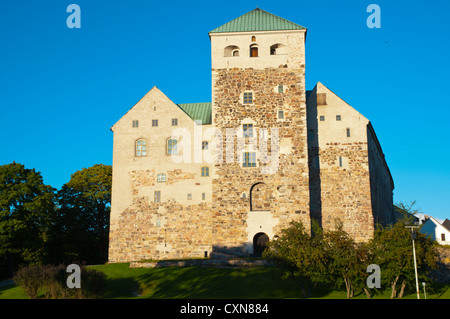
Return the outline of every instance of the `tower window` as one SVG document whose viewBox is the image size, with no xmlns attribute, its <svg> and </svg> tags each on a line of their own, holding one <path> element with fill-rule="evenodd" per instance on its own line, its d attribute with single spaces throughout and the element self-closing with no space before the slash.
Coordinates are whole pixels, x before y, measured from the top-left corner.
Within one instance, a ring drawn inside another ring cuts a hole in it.
<svg viewBox="0 0 450 319">
<path fill-rule="evenodd" d="M 336 115 L 336 121 L 341 121 L 341 115 Z"/>
<path fill-rule="evenodd" d="M 284 119 L 284 110 L 278 110 L 278 119 Z"/>
<path fill-rule="evenodd" d="M 239 56 L 239 50 L 235 50 L 232 52 L 232 56 L 236 57 Z"/>
<path fill-rule="evenodd" d="M 321 115 L 323 116 L 320 116 L 320 121 L 325 121 L 325 116 Z"/>
<path fill-rule="evenodd" d="M 158 174 L 157 177 L 157 182 L 166 182 L 166 175 L 162 173 L 163 174 Z"/>
<path fill-rule="evenodd" d="M 206 200 L 206 193 L 202 193 L 202 200 Z"/>
<path fill-rule="evenodd" d="M 243 137 L 253 137 L 253 124 L 243 124 Z"/>
<path fill-rule="evenodd" d="M 350 137 L 351 136 L 350 132 L 350 128 L 348 128 L 347 127 L 346 132 L 347 137 Z"/>
<path fill-rule="evenodd" d="M 226 57 L 239 56 L 239 47 L 234 45 L 230 45 L 230 46 L 225 47 L 224 52 L 224 56 Z"/>
<path fill-rule="evenodd" d="M 270 47 L 270 55 L 276 55 L 287 54 L 287 52 L 286 47 L 282 44 L 278 43 L 271 46 Z"/>
<path fill-rule="evenodd" d="M 206 167 L 202 167 L 201 170 L 201 176 L 204 177 L 209 177 L 209 167 L 205 166 Z"/>
<path fill-rule="evenodd" d="M 279 84 L 281 85 L 278 85 L 278 93 L 283 93 L 283 85 Z"/>
<path fill-rule="evenodd" d="M 187 200 L 192 200 L 192 195 L 193 194 L 189 193 L 187 195 Z"/>
<path fill-rule="evenodd" d="M 256 36 L 252 36 L 251 39 L 252 42 L 255 42 L 256 40 Z"/>
<path fill-rule="evenodd" d="M 251 45 L 250 48 L 250 57 L 258 57 L 258 46 L 256 45 Z"/>
<path fill-rule="evenodd" d="M 138 128 L 139 126 L 139 121 L 137 120 L 133 120 L 132 123 L 132 127 L 134 128 Z"/>
<path fill-rule="evenodd" d="M 244 152 L 243 165 L 243 167 L 256 167 L 256 153 L 254 152 Z"/>
<path fill-rule="evenodd" d="M 174 118 L 176 119 L 172 119 L 171 123 L 173 127 L 174 126 L 178 126 L 178 119 Z"/>
<path fill-rule="evenodd" d="M 342 167 L 343 165 L 342 156 L 339 156 L 339 166 Z"/>
<path fill-rule="evenodd" d="M 136 142 L 135 153 L 137 157 L 147 156 L 146 155 L 147 147 L 147 143 L 145 139 L 138 139 Z"/>
<path fill-rule="evenodd" d="M 161 191 L 155 191 L 154 194 L 154 202 L 160 202 L 161 200 Z"/>
<path fill-rule="evenodd" d="M 158 125 L 158 120 L 157 119 L 153 119 L 152 122 L 152 127 L 157 127 Z"/>
<path fill-rule="evenodd" d="M 170 155 L 176 155 L 178 154 L 177 147 L 177 140 L 175 139 L 169 139 L 167 143 L 167 154 Z"/>
<path fill-rule="evenodd" d="M 252 104 L 253 102 L 253 93 L 251 92 L 244 92 L 243 95 L 243 104 Z"/>
</svg>

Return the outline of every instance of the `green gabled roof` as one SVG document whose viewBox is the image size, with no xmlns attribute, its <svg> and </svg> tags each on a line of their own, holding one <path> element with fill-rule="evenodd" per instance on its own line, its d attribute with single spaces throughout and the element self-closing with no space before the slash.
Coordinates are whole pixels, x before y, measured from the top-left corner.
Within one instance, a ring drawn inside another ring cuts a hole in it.
<svg viewBox="0 0 450 319">
<path fill-rule="evenodd" d="M 209 32 L 211 33 L 234 32 L 259 31 L 289 30 L 306 30 L 306 28 L 297 24 L 260 9 L 257 8 L 221 26 Z"/>
<path fill-rule="evenodd" d="M 195 121 L 201 121 L 203 126 L 204 125 L 212 124 L 211 119 L 212 110 L 211 106 L 211 102 L 205 102 L 203 103 L 189 103 L 177 104 L 187 115 Z"/>
</svg>

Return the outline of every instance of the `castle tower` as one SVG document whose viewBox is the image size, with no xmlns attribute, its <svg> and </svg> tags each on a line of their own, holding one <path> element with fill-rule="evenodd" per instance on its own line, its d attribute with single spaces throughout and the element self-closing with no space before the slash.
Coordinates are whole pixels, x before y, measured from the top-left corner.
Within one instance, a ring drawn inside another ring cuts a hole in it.
<svg viewBox="0 0 450 319">
<path fill-rule="evenodd" d="M 259 253 L 265 244 L 269 240 L 292 220 L 301 220 L 308 229 L 310 225 L 308 155 L 306 117 L 305 72 L 305 48 L 306 28 L 260 9 L 255 9 L 215 29 L 210 32 L 212 65 L 212 123 L 222 136 L 216 144 L 217 161 L 214 167 L 212 178 L 212 228 L 213 250 L 245 255 Z"/>
</svg>

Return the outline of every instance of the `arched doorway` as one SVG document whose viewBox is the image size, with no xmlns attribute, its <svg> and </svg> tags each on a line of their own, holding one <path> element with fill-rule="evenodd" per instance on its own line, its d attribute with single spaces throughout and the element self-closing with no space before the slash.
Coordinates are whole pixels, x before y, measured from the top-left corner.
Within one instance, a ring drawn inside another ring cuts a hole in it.
<svg viewBox="0 0 450 319">
<path fill-rule="evenodd" d="M 264 250 L 266 248 L 269 241 L 269 238 L 267 234 L 261 232 L 256 234 L 253 239 L 253 255 L 259 257 L 261 257 Z"/>
</svg>

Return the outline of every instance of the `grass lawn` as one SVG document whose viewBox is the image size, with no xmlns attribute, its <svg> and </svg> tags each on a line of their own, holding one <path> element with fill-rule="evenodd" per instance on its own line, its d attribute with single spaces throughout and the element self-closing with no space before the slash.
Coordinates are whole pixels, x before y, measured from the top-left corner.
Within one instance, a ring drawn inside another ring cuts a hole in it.
<svg viewBox="0 0 450 319">
<path fill-rule="evenodd" d="M 236 268 L 188 267 L 152 268 L 154 269 L 138 268 L 130 269 L 128 263 L 116 264 L 90 266 L 93 268 L 104 272 L 107 276 L 107 286 L 104 298 L 163 298 L 167 299 L 176 298 L 213 298 L 254 299 L 295 298 L 301 298 L 300 290 L 293 280 L 282 280 L 276 268 L 272 267 Z M 22 288 L 14 285 L 0 287 L 0 299 L 18 299 L 27 298 Z M 322 290 L 317 291 L 315 298 L 340 299 L 346 299 L 346 290 Z M 450 285 L 434 291 L 427 289 L 427 298 L 434 299 L 450 299 Z M 381 294 L 375 295 L 374 298 L 390 298 L 390 288 Z M 416 299 L 416 294 L 407 294 L 404 299 Z M 354 297 L 356 298 L 367 299 L 364 293 Z"/>
</svg>

